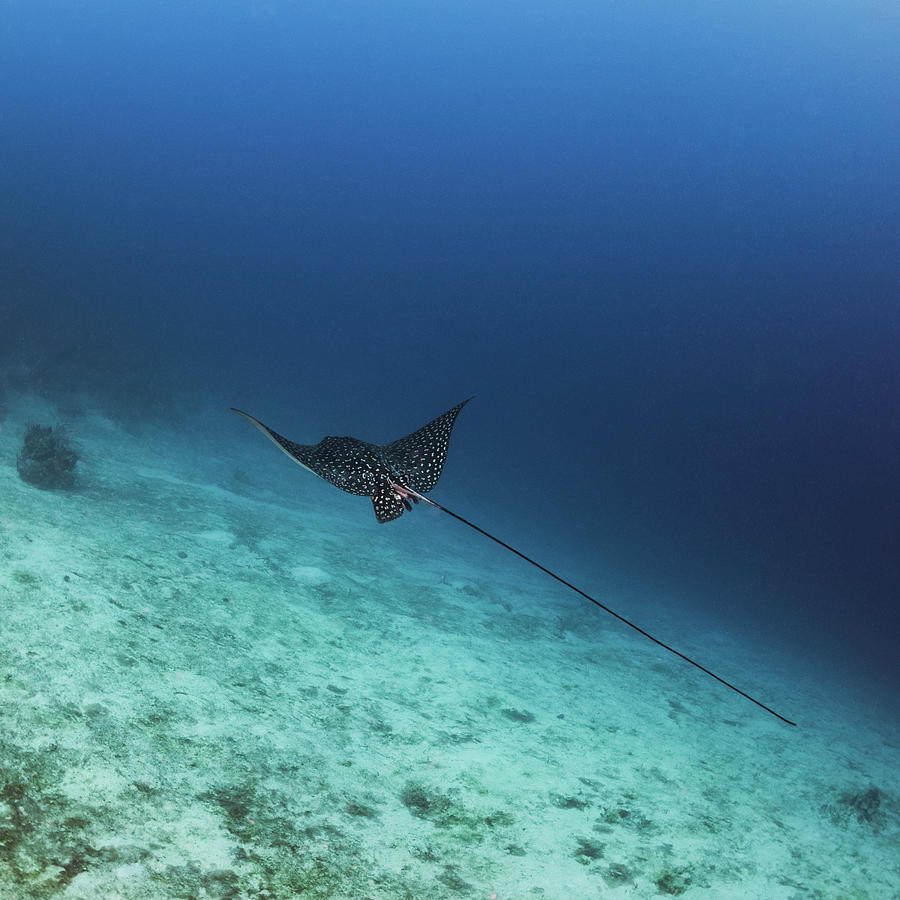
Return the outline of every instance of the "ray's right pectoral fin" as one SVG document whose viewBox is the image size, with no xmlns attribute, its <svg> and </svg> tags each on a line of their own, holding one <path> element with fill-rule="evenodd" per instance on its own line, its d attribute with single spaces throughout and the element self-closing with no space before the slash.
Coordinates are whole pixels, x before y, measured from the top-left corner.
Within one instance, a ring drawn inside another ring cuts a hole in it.
<svg viewBox="0 0 900 900">
<path fill-rule="evenodd" d="M 387 482 L 383 482 L 376 486 L 372 499 L 375 514 L 378 522 L 383 523 L 399 518 L 404 512 L 405 505 L 402 499 Z"/>
</svg>

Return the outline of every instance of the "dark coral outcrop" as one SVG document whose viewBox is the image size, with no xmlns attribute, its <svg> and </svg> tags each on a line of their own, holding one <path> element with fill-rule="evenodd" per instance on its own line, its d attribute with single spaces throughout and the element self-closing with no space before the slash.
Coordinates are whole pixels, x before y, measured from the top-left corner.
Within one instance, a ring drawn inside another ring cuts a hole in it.
<svg viewBox="0 0 900 900">
<path fill-rule="evenodd" d="M 17 469 L 21 478 L 26 482 L 41 489 L 70 489 L 74 483 L 74 470 L 79 458 L 78 452 L 72 445 L 62 428 L 45 427 L 34 423 L 26 431 L 22 448 L 17 457 Z"/>
</svg>

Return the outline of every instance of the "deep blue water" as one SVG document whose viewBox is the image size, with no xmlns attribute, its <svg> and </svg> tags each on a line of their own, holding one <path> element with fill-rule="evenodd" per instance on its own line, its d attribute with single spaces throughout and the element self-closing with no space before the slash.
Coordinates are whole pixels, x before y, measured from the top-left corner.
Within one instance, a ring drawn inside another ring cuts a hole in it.
<svg viewBox="0 0 900 900">
<path fill-rule="evenodd" d="M 458 423 L 445 474 L 434 495 L 590 589 L 717 613 L 725 623 L 896 691 L 900 554 L 900 7 L 890 2 L 717 4 L 472 2 L 53 2 L 6 0 L 0 18 L 0 385 L 38 390 L 62 404 L 77 386 L 114 417 L 169 417 L 189 431 L 193 405 L 222 409 L 222 454 L 258 439 L 227 408 L 240 405 L 300 442 L 348 432 L 377 442 L 397 438 L 474 393 Z M 386 528 L 425 527 L 409 515 Z"/>
</svg>

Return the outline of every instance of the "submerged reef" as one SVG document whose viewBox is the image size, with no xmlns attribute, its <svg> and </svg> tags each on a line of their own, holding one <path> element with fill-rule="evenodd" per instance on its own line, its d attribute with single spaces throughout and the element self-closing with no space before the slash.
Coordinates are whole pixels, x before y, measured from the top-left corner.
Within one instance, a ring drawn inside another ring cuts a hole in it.
<svg viewBox="0 0 900 900">
<path fill-rule="evenodd" d="M 25 482 L 41 489 L 62 489 L 71 488 L 74 483 L 74 470 L 80 456 L 60 426 L 54 431 L 53 427 L 34 424 L 27 428 L 24 438 L 23 446 L 17 457 L 17 469 L 20 476 Z"/>
<path fill-rule="evenodd" d="M 888 819 L 886 808 L 888 804 L 888 796 L 879 786 L 871 785 L 866 789 L 860 789 L 853 791 L 844 791 L 837 797 L 836 801 L 822 806 L 822 811 L 826 813 L 835 825 L 846 827 L 853 821 L 877 832 L 884 827 Z"/>
</svg>

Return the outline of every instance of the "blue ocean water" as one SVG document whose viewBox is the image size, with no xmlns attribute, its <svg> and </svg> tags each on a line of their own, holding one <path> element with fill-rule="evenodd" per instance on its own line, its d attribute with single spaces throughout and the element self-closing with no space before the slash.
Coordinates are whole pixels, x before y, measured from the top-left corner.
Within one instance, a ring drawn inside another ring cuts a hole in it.
<svg viewBox="0 0 900 900">
<path fill-rule="evenodd" d="M 900 710 L 900 256 L 899 7 L 885 2 L 715 4 L 446 2 L 439 4 L 244 0 L 177 2 L 6 0 L 0 18 L 0 410 L 13 454 L 25 421 L 64 422 L 77 442 L 80 417 L 98 414 L 128 434 L 168 428 L 200 482 L 234 466 L 260 490 L 312 498 L 361 525 L 339 549 L 346 555 L 398 549 L 404 573 L 428 572 L 430 528 L 452 542 L 454 522 L 438 525 L 420 509 L 391 524 L 376 526 L 369 501 L 339 494 L 286 462 L 228 408 L 237 405 L 302 444 L 336 433 L 381 443 L 403 436 L 472 394 L 455 428 L 445 472 L 433 496 L 628 615 L 683 628 L 702 655 L 707 628 L 751 642 L 767 701 L 803 724 L 805 709 L 766 680 L 767 652 L 809 674 L 853 686 L 876 718 L 895 727 Z M 589 624 L 603 614 L 548 583 L 547 604 Z M 464 535 L 459 548 L 492 566 L 507 566 L 502 551 Z M 84 434 L 97 463 L 103 442 Z"/>
</svg>

